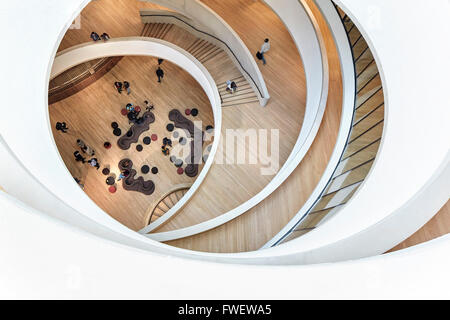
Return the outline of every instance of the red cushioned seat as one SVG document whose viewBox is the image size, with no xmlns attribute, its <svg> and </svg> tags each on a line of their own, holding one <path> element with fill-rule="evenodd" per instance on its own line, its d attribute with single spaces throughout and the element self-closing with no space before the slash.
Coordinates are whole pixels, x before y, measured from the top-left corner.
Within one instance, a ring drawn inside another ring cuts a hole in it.
<svg viewBox="0 0 450 320">
<path fill-rule="evenodd" d="M 190 115 L 191 113 L 191 109 L 185 109 L 185 113 L 186 115 Z"/>
<path fill-rule="evenodd" d="M 152 134 L 151 136 L 151 140 L 154 141 L 155 141 L 159 138 L 158 137 L 156 134 Z"/>
<path fill-rule="evenodd" d="M 181 167 L 180 166 L 177 170 L 177 173 L 180 175 L 184 173 L 184 169 Z"/>
<path fill-rule="evenodd" d="M 128 112 L 125 108 L 121 110 L 121 113 L 124 117 L 125 116 L 129 113 Z"/>
<path fill-rule="evenodd" d="M 115 193 L 117 190 L 115 186 L 110 186 L 108 189 L 110 193 Z"/>
</svg>

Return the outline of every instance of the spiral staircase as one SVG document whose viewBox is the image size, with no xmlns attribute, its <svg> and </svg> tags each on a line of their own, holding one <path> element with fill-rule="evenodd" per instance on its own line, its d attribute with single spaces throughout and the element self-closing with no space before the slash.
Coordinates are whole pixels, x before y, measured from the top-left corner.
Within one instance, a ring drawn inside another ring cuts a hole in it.
<svg viewBox="0 0 450 320">
<path fill-rule="evenodd" d="M 52 297 L 58 292 L 65 297 L 118 297 L 130 291 L 134 297 L 185 297 L 196 287 L 193 297 L 220 296 L 236 293 L 236 286 L 247 283 L 237 297 L 250 297 L 259 291 L 262 297 L 274 298 L 282 291 L 286 297 L 359 297 L 415 297 L 446 296 L 437 289 L 448 286 L 447 270 L 450 265 L 447 252 L 450 247 L 447 225 L 442 224 L 440 233 L 422 244 L 391 253 L 383 254 L 410 237 L 440 211 L 447 217 L 450 189 L 449 110 L 444 71 L 448 68 L 448 44 L 441 37 L 449 34 L 448 12 L 450 3 L 439 0 L 432 4 L 416 1 L 407 5 L 412 14 L 403 15 L 405 3 L 345 0 L 264 1 L 265 8 L 276 12 L 296 41 L 302 26 L 313 24 L 317 43 L 321 43 L 318 19 L 311 12 L 318 11 L 330 30 L 340 58 L 344 96 L 339 134 L 326 170 L 318 174 L 320 181 L 303 206 L 273 238 L 259 250 L 224 254 L 187 250 L 161 243 L 123 226 L 97 207 L 72 180 L 56 149 L 48 125 L 48 83 L 51 67 L 37 59 L 53 62 L 56 49 L 63 36 L 59 31 L 79 14 L 87 1 L 71 0 L 60 2 L 45 0 L 38 9 L 24 12 L 12 4 L 0 16 L 1 23 L 22 32 L 27 44 L 10 35 L 4 35 L 11 49 L 2 53 L 2 67 L 13 83 L 25 80 L 29 87 L 11 86 L 3 105 L 6 113 L 13 106 L 20 125 L 6 116 L 0 119 L 0 156 L 4 165 L 0 168 L 1 248 L 4 257 L 1 296 Z M 159 39 L 157 45 L 162 47 L 168 42 L 191 54 L 198 69 L 211 75 L 211 88 L 220 94 L 222 108 L 249 104 L 256 108 L 272 108 L 275 103 L 260 107 L 257 91 L 225 51 L 204 39 L 196 38 L 184 29 L 170 23 L 145 23 L 140 37 Z M 187 186 L 168 194 L 150 208 L 146 223 L 150 224 L 164 217 L 188 192 Z M 164 1 L 154 3 L 187 11 L 195 4 L 206 7 L 220 19 L 226 20 L 225 9 L 213 11 L 211 1 Z M 228 221 L 242 219 L 237 217 L 217 225 L 214 220 L 205 222 L 207 228 L 197 232 L 199 238 L 219 227 L 234 228 Z M 233 78 L 239 89 L 234 97 L 225 91 L 224 80 Z M 298 189 L 287 189 L 288 178 L 274 188 L 295 196 Z M 266 208 L 276 221 L 280 208 L 271 206 L 269 194 Z M 309 19 L 296 19 L 291 14 L 297 10 L 307 12 Z M 417 46 L 417 39 L 428 40 L 434 47 Z M 427 29 L 417 25 L 416 17 L 428 22 Z M 159 271 L 159 277 L 148 277 L 148 268 Z M 225 65 L 223 73 L 213 73 L 217 64 Z M 52 18 L 52 25 L 41 23 L 42 16 Z M 220 241 L 240 241 L 228 238 L 215 240 L 215 245 L 220 246 Z M 24 19 L 35 28 L 23 28 Z M 247 4 L 247 11 L 261 4 Z M 175 230 L 181 239 L 185 230 Z M 328 296 L 318 289 L 327 287 Z M 313 140 L 321 138 L 319 129 Z M 148 288 L 160 288 L 152 294 Z M 267 78 L 275 75 L 261 72 Z M 421 277 L 425 269 L 428 279 Z M 37 62 L 24 65 L 21 61 Z"/>
</svg>

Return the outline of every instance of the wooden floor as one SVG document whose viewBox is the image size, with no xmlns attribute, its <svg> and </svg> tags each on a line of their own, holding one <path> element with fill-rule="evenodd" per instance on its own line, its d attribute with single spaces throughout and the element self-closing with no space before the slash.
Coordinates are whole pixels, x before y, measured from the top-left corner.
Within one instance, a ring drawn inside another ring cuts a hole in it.
<svg viewBox="0 0 450 320">
<path fill-rule="evenodd" d="M 301 163 L 286 181 L 271 195 L 257 206 L 240 217 L 228 223 L 213 230 L 187 238 L 168 242 L 171 245 L 196 250 L 214 252 L 234 252 L 254 250 L 258 249 L 284 227 L 291 218 L 298 212 L 313 190 L 321 176 L 331 155 L 336 139 L 340 121 L 342 87 L 340 77 L 340 68 L 336 50 L 329 36 L 326 43 L 330 62 L 330 96 L 324 116 L 322 125 L 317 137 L 310 150 Z M 261 42 L 266 36 L 273 40 L 271 50 L 267 55 L 268 64 L 262 70 L 272 98 L 267 108 L 277 110 L 280 101 L 284 101 L 289 94 L 289 90 L 296 91 L 294 82 L 279 76 L 279 69 L 288 72 L 289 66 L 284 64 L 294 54 L 284 46 L 290 42 L 284 26 L 271 10 L 260 2 L 250 3 L 244 5 L 242 1 L 233 0 L 225 4 L 219 1 L 203 1 L 221 15 L 239 34 L 250 49 L 254 51 L 258 50 Z M 320 25 L 324 33 L 328 32 L 324 21 L 320 20 Z"/>
<path fill-rule="evenodd" d="M 163 136 L 172 137 L 165 127 L 169 123 L 168 112 L 174 108 L 181 110 L 195 106 L 199 111 L 199 115 L 190 119 L 203 121 L 203 131 L 206 125 L 214 125 L 212 109 L 208 99 L 200 85 L 184 70 L 166 61 L 163 63 L 165 77 L 160 85 L 155 74 L 157 63 L 156 58 L 146 57 L 124 57 L 112 70 L 96 82 L 80 92 L 49 107 L 51 123 L 58 148 L 66 165 L 73 176 L 83 181 L 85 192 L 100 208 L 131 229 L 138 230 L 144 227 L 147 211 L 161 196 L 176 185 L 195 182 L 195 178 L 190 178 L 185 175 L 178 175 L 175 167 L 161 151 Z M 76 141 L 79 137 L 94 149 L 102 167 L 107 166 L 117 176 L 119 175 L 118 162 L 126 156 L 132 160 L 139 176 L 153 180 L 156 186 L 155 192 L 150 196 L 124 190 L 119 182 L 116 194 L 110 194 L 105 181 L 106 177 L 98 170 L 74 160 L 73 152 L 78 149 Z M 111 122 L 117 121 L 124 135 L 130 126 L 127 118 L 121 115 L 120 111 L 128 102 L 142 106 L 145 99 L 154 103 L 156 122 L 150 125 L 150 130 L 141 135 L 138 143 L 144 146 L 143 152 L 137 152 L 134 144 L 126 151 L 119 149 L 116 143 L 118 138 L 112 134 Z M 125 81 L 131 82 L 131 94 L 118 94 L 113 85 L 114 81 Z M 159 169 L 159 174 L 140 174 L 140 167 L 145 164 Z M 54 126 L 57 121 L 66 122 L 70 130 L 65 134 L 55 130 Z M 142 143 L 143 137 L 150 135 L 155 132 L 160 139 L 147 146 Z M 105 141 L 112 142 L 112 148 L 107 150 L 102 146 Z"/>
<path fill-rule="evenodd" d="M 89 36 L 93 30 L 100 35 L 104 32 L 108 33 L 112 37 L 120 37 L 139 36 L 143 26 L 139 12 L 140 9 L 161 9 L 163 7 L 147 2 L 142 2 L 138 0 L 96 0 L 90 2 L 81 13 L 81 29 L 69 29 L 65 35 L 58 49 L 60 51 L 85 42 L 92 41 Z"/>
<path fill-rule="evenodd" d="M 262 67 L 272 98 L 268 105 L 264 108 L 255 103 L 223 108 L 223 133 L 227 129 L 280 129 L 280 166 L 284 163 L 293 147 L 300 131 L 303 118 L 306 100 L 305 81 L 302 63 L 298 52 L 288 32 L 275 15 L 269 11 L 268 17 L 274 25 L 271 31 L 271 37 L 279 39 L 280 43 L 273 49 L 267 66 Z M 160 231 L 174 229 L 195 224 L 215 217 L 232 209 L 253 196 L 258 192 L 274 177 L 260 175 L 261 162 L 255 165 L 213 165 L 202 186 L 192 199 L 175 218 L 161 228 Z M 141 2 L 129 1 L 131 7 L 123 8 L 124 1 L 98 0 L 88 5 L 82 14 L 82 30 L 70 30 L 64 39 L 61 48 L 85 42 L 92 30 L 96 30 L 100 33 L 104 30 L 112 36 L 132 35 L 130 30 L 134 30 L 138 36 L 142 30 L 142 25 L 135 21 L 135 16 L 129 20 L 124 21 L 122 15 L 133 14 L 130 10 L 136 10 L 137 15 Z M 205 64 L 216 81 L 220 82 L 240 75 L 235 67 L 224 59 L 219 63 Z M 259 39 L 255 39 L 251 50 L 256 50 L 266 35 L 263 29 L 256 29 L 260 34 Z M 177 34 L 167 34 L 166 40 L 175 42 Z M 105 16 L 119 20 L 118 23 L 108 24 Z M 115 8 L 125 11 L 118 15 L 114 12 Z M 279 75 L 278 68 L 284 69 L 283 77 Z M 182 40 L 185 35 L 177 36 Z M 120 29 L 126 28 L 127 32 Z"/>
<path fill-rule="evenodd" d="M 261 68 L 272 98 L 265 109 L 253 104 L 223 109 L 223 128 L 280 128 L 280 166 L 284 163 L 298 135 L 303 117 L 306 98 L 305 81 L 301 59 L 287 30 L 274 13 L 261 2 L 238 0 L 221 1 L 215 0 L 202 1 L 214 10 L 232 26 L 252 52 L 259 49 L 264 38 L 270 37 L 273 49 L 266 55 L 269 64 Z M 257 249 L 279 231 L 302 205 L 321 176 L 333 148 L 340 120 L 340 89 L 339 70 L 334 49 L 329 47 L 331 73 L 330 78 L 330 96 L 334 98 L 329 101 L 320 132 L 310 151 L 301 164 L 277 191 L 254 209 L 235 220 L 214 230 L 185 239 L 168 242 L 169 244 L 189 249 L 216 252 L 237 252 Z M 272 177 L 259 175 L 259 166 L 213 165 L 199 192 L 177 217 L 158 231 L 169 230 L 194 224 L 211 218 L 231 209 L 255 195 Z M 140 34 L 143 26 L 139 16 L 139 9 L 150 9 L 161 8 L 156 5 L 135 0 L 100 0 L 91 2 L 82 14 L 82 28 L 78 30 L 69 30 L 61 44 L 60 50 L 88 41 L 90 32 L 94 30 L 100 34 L 107 31 L 112 37 L 135 36 Z M 398 248 L 424 240 L 423 232 L 429 235 L 440 235 L 450 224 L 448 220 L 448 209 L 444 210 L 422 229 L 422 236 L 419 231 Z M 125 199 L 115 214 L 116 218 L 135 230 L 142 226 L 142 216 L 130 218 L 129 211 L 144 212 L 148 203 L 131 208 Z M 101 189 L 95 191 L 96 202 L 113 216 L 109 194 L 99 194 L 106 190 L 102 175 L 98 183 Z M 56 121 L 55 115 L 67 113 L 76 117 L 72 109 L 80 107 L 73 96 L 75 102 L 72 106 L 69 99 L 58 104 L 65 110 L 52 111 L 52 121 Z M 98 92 L 92 87 L 84 90 L 96 92 L 82 97 L 86 104 L 99 104 Z M 62 150 L 63 158 L 72 156 L 73 147 L 70 143 L 67 151 Z M 72 165 L 75 174 L 86 176 L 86 172 Z M 69 138 L 58 133 L 55 140 Z M 95 176 L 94 169 L 89 169 L 88 177 Z M 83 127 L 82 118 L 74 127 Z M 224 66 L 217 66 L 216 70 L 219 74 Z M 101 80 L 92 86 L 102 86 Z M 121 190 L 114 197 L 126 193 Z M 106 134 L 110 135 L 109 125 Z M 165 100 L 159 96 L 154 99 Z M 179 97 L 171 96 L 173 100 Z M 64 156 L 65 151 L 70 155 Z"/>
</svg>

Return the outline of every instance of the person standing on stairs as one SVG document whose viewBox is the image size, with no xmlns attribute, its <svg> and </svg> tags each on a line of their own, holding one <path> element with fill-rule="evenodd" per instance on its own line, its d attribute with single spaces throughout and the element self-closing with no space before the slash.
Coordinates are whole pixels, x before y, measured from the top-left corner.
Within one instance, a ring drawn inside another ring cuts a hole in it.
<svg viewBox="0 0 450 320">
<path fill-rule="evenodd" d="M 261 60 L 263 61 L 263 65 L 266 65 L 265 53 L 267 53 L 270 49 L 270 45 L 269 40 L 267 37 L 264 41 L 264 43 L 262 44 L 260 52 L 261 56 Z"/>
<path fill-rule="evenodd" d="M 227 80 L 226 85 L 227 85 L 226 90 L 227 91 L 231 93 L 231 94 L 235 93 L 236 89 L 237 91 L 237 86 L 235 82 L 231 80 Z"/>
<path fill-rule="evenodd" d="M 161 83 L 161 80 L 164 76 L 164 72 L 159 66 L 157 70 L 156 69 L 156 74 L 158 78 L 158 82 Z"/>
<path fill-rule="evenodd" d="M 119 93 L 120 95 L 122 91 L 122 84 L 121 82 L 117 82 L 117 80 L 114 84 L 115 87 Z"/>
</svg>

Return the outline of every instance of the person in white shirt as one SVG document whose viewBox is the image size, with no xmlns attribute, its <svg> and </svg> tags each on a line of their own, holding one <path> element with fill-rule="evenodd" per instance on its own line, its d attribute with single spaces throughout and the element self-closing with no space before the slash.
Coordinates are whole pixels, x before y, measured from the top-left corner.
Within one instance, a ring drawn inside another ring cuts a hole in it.
<svg viewBox="0 0 450 320">
<path fill-rule="evenodd" d="M 269 51 L 270 47 L 269 39 L 267 37 L 261 47 L 260 54 L 261 52 L 262 60 L 264 65 L 266 64 L 266 60 L 264 54 Z"/>
</svg>

